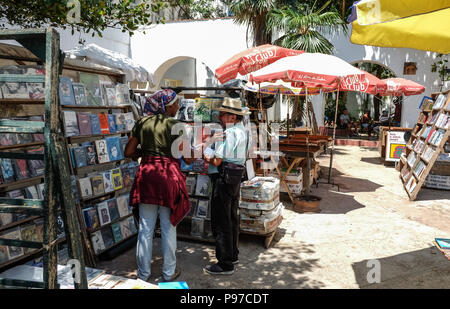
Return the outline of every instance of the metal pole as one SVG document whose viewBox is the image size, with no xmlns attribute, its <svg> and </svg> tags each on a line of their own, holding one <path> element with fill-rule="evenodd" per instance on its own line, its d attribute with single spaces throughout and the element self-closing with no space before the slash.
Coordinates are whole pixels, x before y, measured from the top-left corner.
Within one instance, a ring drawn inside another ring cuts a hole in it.
<svg viewBox="0 0 450 309">
<path fill-rule="evenodd" d="M 332 165 L 334 149 L 335 141 L 335 137 L 337 122 L 337 118 L 339 94 L 339 85 L 338 88 L 336 100 L 335 116 L 333 133 L 332 146 L 330 156 L 330 162 L 328 180 L 328 184 L 332 184 L 331 183 Z"/>
<path fill-rule="evenodd" d="M 309 127 L 308 123 L 309 119 L 308 98 L 308 87 L 305 83 L 305 89 L 306 91 L 305 96 L 306 100 L 305 104 L 306 108 L 306 142 L 307 148 L 306 161 L 307 159 L 306 166 L 306 174 L 307 172 L 306 179 L 306 195 L 307 199 L 308 199 L 310 191 L 310 164 L 309 145 L 309 132 L 308 127 Z"/>
</svg>

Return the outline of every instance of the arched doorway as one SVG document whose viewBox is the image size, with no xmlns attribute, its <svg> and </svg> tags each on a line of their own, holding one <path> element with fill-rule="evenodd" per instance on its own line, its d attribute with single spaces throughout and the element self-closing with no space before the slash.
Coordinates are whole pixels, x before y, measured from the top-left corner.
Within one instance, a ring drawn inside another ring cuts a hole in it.
<svg viewBox="0 0 450 309">
<path fill-rule="evenodd" d="M 155 89 L 159 89 L 162 87 L 175 87 L 179 86 L 188 87 L 209 87 L 214 86 L 215 79 L 213 70 L 210 69 L 209 66 L 202 61 L 196 58 L 188 56 L 179 56 L 167 60 L 158 67 L 154 74 L 155 84 Z"/>
</svg>

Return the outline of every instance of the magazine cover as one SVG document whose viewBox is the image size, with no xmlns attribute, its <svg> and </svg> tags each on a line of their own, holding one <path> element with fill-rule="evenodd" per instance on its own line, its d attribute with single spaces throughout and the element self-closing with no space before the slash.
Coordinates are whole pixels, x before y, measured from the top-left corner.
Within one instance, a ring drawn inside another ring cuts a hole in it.
<svg viewBox="0 0 450 309">
<path fill-rule="evenodd" d="M 101 227 L 102 226 L 111 222 L 108 205 L 106 201 L 99 203 L 97 206 L 98 215 L 100 223 Z"/>
<path fill-rule="evenodd" d="M 3 98 L 8 99 L 28 99 L 29 97 L 28 89 L 27 87 L 27 83 L 23 82 L 2 82 L 1 84 L 0 82 L 0 87 L 3 94 Z"/>
<path fill-rule="evenodd" d="M 197 181 L 196 186 L 195 195 L 199 196 L 203 196 L 208 197 L 210 193 L 210 185 L 211 187 L 210 177 L 207 175 L 197 175 Z"/>
<path fill-rule="evenodd" d="M 92 134 L 90 118 L 90 113 L 84 112 L 77 112 L 76 115 L 77 115 L 77 119 L 80 135 L 84 135 L 85 136 L 90 135 Z"/>
<path fill-rule="evenodd" d="M 123 155 L 121 149 L 119 137 L 115 136 L 111 137 L 106 137 L 105 139 L 107 146 L 109 160 L 112 161 L 122 160 L 123 159 Z"/>
<path fill-rule="evenodd" d="M 114 190 L 118 190 L 123 188 L 123 182 L 120 168 L 116 168 L 111 171 L 112 175 L 113 185 Z"/>
<path fill-rule="evenodd" d="M 27 86 L 30 100 L 31 99 L 35 99 L 33 100 L 41 99 L 45 99 L 45 88 L 44 83 L 27 83 Z"/>
<path fill-rule="evenodd" d="M 130 227 L 127 220 L 124 220 L 120 221 L 120 226 L 121 232 L 123 239 L 126 239 L 132 235 L 130 228 Z"/>
<path fill-rule="evenodd" d="M 101 135 L 101 130 L 100 119 L 98 114 L 90 114 L 91 130 L 92 134 L 95 135 Z"/>
<path fill-rule="evenodd" d="M 196 216 L 198 217 L 205 218 L 208 216 L 209 200 L 207 200 L 199 199 L 197 207 Z"/>
<path fill-rule="evenodd" d="M 98 161 L 100 163 L 105 163 L 110 161 L 108 153 L 107 145 L 105 140 L 103 139 L 99 140 L 96 140 L 95 143 Z"/>
<path fill-rule="evenodd" d="M 81 133 L 79 131 L 77 119 L 76 112 L 72 111 L 63 111 L 63 117 L 64 123 L 65 135 L 68 137 L 73 136 L 77 136 Z"/>
<path fill-rule="evenodd" d="M 102 173 L 103 179 L 103 181 L 105 193 L 108 193 L 114 191 L 114 189 L 112 180 L 112 176 L 111 171 L 104 171 L 106 172 Z"/>
<path fill-rule="evenodd" d="M 124 84 L 118 83 L 116 86 L 116 95 L 117 105 L 121 106 L 122 105 L 130 105 L 131 103 L 130 95 L 129 94 L 129 90 L 128 86 Z"/>
<path fill-rule="evenodd" d="M 103 88 L 105 96 L 105 101 L 106 101 L 108 106 L 117 106 L 116 91 L 116 87 L 112 84 L 103 84 Z"/>
<path fill-rule="evenodd" d="M 101 232 L 102 238 L 106 249 L 111 247 L 114 245 L 114 241 L 113 234 L 111 228 L 111 226 L 107 226 L 103 228 L 102 227 Z"/>
<path fill-rule="evenodd" d="M 78 179 L 79 191 L 82 198 L 92 196 L 93 190 L 92 192 L 92 187 L 91 182 L 89 177 L 86 177 Z"/>
<path fill-rule="evenodd" d="M 88 105 L 87 97 L 86 94 L 86 90 L 83 84 L 79 83 L 72 83 L 73 93 L 74 91 L 75 103 L 77 105 Z"/>
<path fill-rule="evenodd" d="M 115 244 L 123 240 L 123 238 L 121 232 L 120 222 L 117 222 L 111 225 L 111 226 L 113 234 Z"/>
<path fill-rule="evenodd" d="M 211 106 L 212 100 L 207 98 L 196 98 L 195 100 L 194 117 L 195 122 L 196 121 L 209 122 L 211 121 Z"/>
<path fill-rule="evenodd" d="M 127 196 L 123 195 L 117 197 L 117 205 L 120 217 L 123 217 L 129 214 L 129 209 L 128 205 Z"/>
<path fill-rule="evenodd" d="M 109 212 L 111 221 L 113 222 L 120 218 L 119 211 L 118 212 L 117 202 L 115 198 L 114 198 L 106 201 L 108 205 Z"/>
<path fill-rule="evenodd" d="M 90 178 L 93 192 L 93 195 L 99 195 L 104 193 L 105 191 L 104 192 L 103 176 L 101 175 L 97 175 Z"/>
<path fill-rule="evenodd" d="M 105 106 L 103 99 L 103 97 L 102 88 L 100 84 L 99 75 L 81 72 L 79 73 L 79 77 L 80 83 L 81 83 L 85 86 L 87 98 L 88 105 L 97 106 Z"/>
<path fill-rule="evenodd" d="M 100 230 L 91 234 L 91 240 L 93 247 L 95 253 L 98 254 L 104 250 L 106 249 L 103 240 L 102 235 Z"/>
<path fill-rule="evenodd" d="M 72 86 L 72 82 L 70 78 L 62 76 L 60 77 L 59 92 L 60 104 L 63 105 L 75 105 L 75 99 L 73 90 Z"/>
</svg>

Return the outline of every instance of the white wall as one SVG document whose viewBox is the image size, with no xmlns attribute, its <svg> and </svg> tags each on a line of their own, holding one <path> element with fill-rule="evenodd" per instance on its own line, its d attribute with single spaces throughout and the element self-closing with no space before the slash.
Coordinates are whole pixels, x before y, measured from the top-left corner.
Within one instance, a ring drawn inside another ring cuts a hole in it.
<svg viewBox="0 0 450 309">
<path fill-rule="evenodd" d="M 196 66 L 195 59 L 191 58 L 191 59 L 182 60 L 178 62 L 169 68 L 165 73 L 161 81 L 163 86 L 164 79 L 173 79 L 182 81 L 182 86 L 186 86 L 191 87 L 195 86 L 196 82 L 196 78 L 195 74 L 196 70 Z"/>
<path fill-rule="evenodd" d="M 155 72 L 155 81 L 164 76 L 166 68 L 162 71 L 157 69 L 174 58 L 181 57 L 190 57 L 196 59 L 197 67 L 197 87 L 213 84 L 218 85 L 217 80 L 209 81 L 207 80 L 213 78 L 215 69 L 227 60 L 233 55 L 248 48 L 246 41 L 246 27 L 235 25 L 232 19 L 228 18 L 223 19 L 192 21 L 176 21 L 152 26 L 150 29 L 145 29 L 146 35 L 141 31 L 136 31 L 134 36 L 131 37 L 131 42 L 132 58 L 142 65 L 150 72 Z"/>
</svg>

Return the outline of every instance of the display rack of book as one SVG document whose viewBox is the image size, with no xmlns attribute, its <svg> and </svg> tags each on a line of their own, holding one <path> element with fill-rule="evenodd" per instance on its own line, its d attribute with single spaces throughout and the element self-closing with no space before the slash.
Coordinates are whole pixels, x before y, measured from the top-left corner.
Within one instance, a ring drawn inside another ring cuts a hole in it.
<svg viewBox="0 0 450 309">
<path fill-rule="evenodd" d="M 67 155 L 71 163 L 72 190 L 76 193 L 76 198 L 85 246 L 85 253 L 89 258 L 89 266 L 94 267 L 99 259 L 110 259 L 122 251 L 117 249 L 136 240 L 137 227 L 129 205 L 129 193 L 138 167 L 138 163 L 124 157 L 124 150 L 135 121 L 135 115 L 133 111 L 128 87 L 125 83 L 123 74 L 100 69 L 90 70 L 72 65 L 66 69 L 60 79 L 60 109 L 66 143 Z"/>
<path fill-rule="evenodd" d="M 406 151 L 402 154 L 400 162 L 400 176 L 410 200 L 415 200 L 421 188 L 424 184 L 432 169 L 441 154 L 445 153 L 444 147 L 450 136 L 450 90 L 442 93 L 433 93 L 430 99 L 424 99 L 418 120 L 412 131 L 411 137 L 406 146 Z"/>
<path fill-rule="evenodd" d="M 12 77 L 8 82 L 0 82 L 0 105 L 2 109 L 2 120 L 19 121 L 30 121 L 43 122 L 45 109 L 45 87 L 43 82 L 19 82 L 22 76 L 34 76 L 42 78 L 45 74 L 45 66 L 33 64 L 27 65 L 12 65 L 13 59 L 8 62 L 2 63 L 3 55 L 0 55 L 0 74 Z M 45 165 L 43 160 L 30 160 L 22 159 L 0 158 L 0 196 L 5 198 L 44 200 L 44 177 Z M 0 238 L 42 242 L 44 235 L 44 220 L 41 216 L 22 213 L 0 213 Z M 0 133 L 0 152 L 20 152 L 26 154 L 44 154 L 44 134 L 20 133 Z M 0 245 L 0 270 L 5 269 L 42 255 L 42 248 L 28 248 Z M 63 221 L 59 212 L 58 217 L 58 243 L 64 243 L 65 235 Z M 30 58 L 27 62 L 37 62 L 39 58 Z"/>
<path fill-rule="evenodd" d="M 190 211 L 177 228 L 178 235 L 182 238 L 214 242 L 211 226 L 210 204 L 212 192 L 212 173 L 217 172 L 216 170 L 202 159 L 198 158 L 188 166 L 181 158 L 181 170 L 186 174 L 186 183 L 190 199 L 191 206 Z M 199 97 L 190 99 L 181 98 L 179 106 L 180 107 L 176 117 L 185 124 L 185 133 L 188 139 L 187 143 L 190 148 L 195 149 L 195 146 L 204 142 L 206 138 L 213 135 L 214 133 L 224 131 L 219 123 L 219 109 L 224 99 L 223 97 Z M 196 154 L 201 156 L 201 152 Z"/>
<path fill-rule="evenodd" d="M 0 270 L 8 269 L 18 264 L 34 262 L 38 260 L 43 269 L 43 280 L 32 282 L 25 280 L 12 280 L 1 278 L 0 283 L 10 286 L 49 288 L 58 288 L 56 273 L 56 265 L 62 249 L 68 251 L 71 259 L 77 259 L 80 263 L 80 281 L 75 288 L 86 287 L 83 255 L 77 215 L 74 209 L 73 196 L 70 192 L 69 163 L 61 153 L 63 149 L 58 110 L 58 90 L 61 54 L 59 47 L 59 34 L 52 28 L 45 29 L 0 30 L 0 40 L 14 40 L 21 44 L 12 51 L 7 44 L 2 44 L 0 55 L 0 105 L 2 109 L 0 132 Z"/>
</svg>

